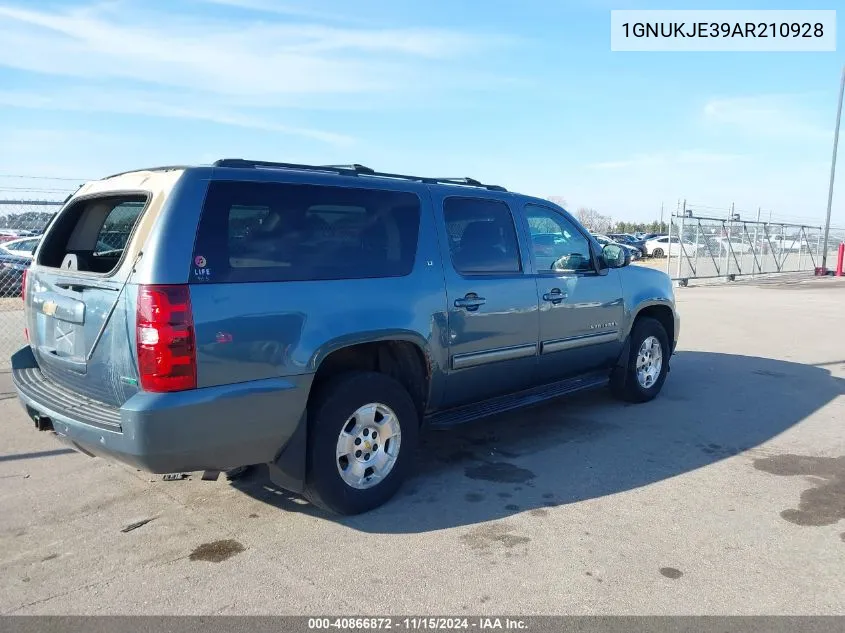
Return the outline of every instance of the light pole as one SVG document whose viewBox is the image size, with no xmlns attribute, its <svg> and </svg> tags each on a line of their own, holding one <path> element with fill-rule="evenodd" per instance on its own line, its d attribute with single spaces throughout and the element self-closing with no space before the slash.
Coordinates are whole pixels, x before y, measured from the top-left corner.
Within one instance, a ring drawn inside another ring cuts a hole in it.
<svg viewBox="0 0 845 633">
<path fill-rule="evenodd" d="M 822 260 L 822 271 L 826 274 L 826 264 L 830 223 L 834 186 L 835 172 L 838 142 L 843 100 L 843 93 L 845 93 L 845 64 L 842 70 L 839 93 L 832 157 L 826 219 L 824 234 Z"/>
</svg>

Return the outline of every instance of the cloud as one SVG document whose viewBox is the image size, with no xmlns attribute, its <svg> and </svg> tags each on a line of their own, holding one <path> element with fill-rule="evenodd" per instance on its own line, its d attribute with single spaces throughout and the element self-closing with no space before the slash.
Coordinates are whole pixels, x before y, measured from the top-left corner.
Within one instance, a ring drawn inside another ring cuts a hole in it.
<svg viewBox="0 0 845 633">
<path fill-rule="evenodd" d="M 705 121 L 711 124 L 724 126 L 748 135 L 760 137 L 805 140 L 832 140 L 832 130 L 824 125 L 820 115 L 806 105 L 802 95 L 760 95 L 747 97 L 712 98 L 704 105 L 703 114 Z"/>
<path fill-rule="evenodd" d="M 128 13 L 123 19 L 110 13 L 79 9 L 56 13 L 0 6 L 0 39 L 5 43 L 0 52 L 0 65 L 40 73 L 92 79 L 113 78 L 234 95 L 300 94 L 315 93 L 337 94 L 376 91 L 389 92 L 408 83 L 407 62 L 458 58 L 484 47 L 490 38 L 441 29 L 361 29 L 278 22 L 227 22 L 194 17 L 187 19 L 175 15 L 161 16 Z"/>
<path fill-rule="evenodd" d="M 321 12 L 299 6 L 279 2 L 275 0 L 198 0 L 207 4 L 229 7 L 263 13 L 282 15 L 325 21 L 362 22 L 362 20 L 353 19 L 335 13 Z"/>
<path fill-rule="evenodd" d="M 355 140 L 350 136 L 316 129 L 282 125 L 259 117 L 242 113 L 210 108 L 199 101 L 186 105 L 181 98 L 182 105 L 160 101 L 161 97 L 137 92 L 110 92 L 105 100 L 102 94 L 81 90 L 56 91 L 49 96 L 36 93 L 0 91 L 0 106 L 33 109 L 75 112 L 106 112 L 145 116 L 200 120 L 230 126 L 261 130 L 313 139 L 336 145 L 349 145 Z"/>
<path fill-rule="evenodd" d="M 421 96 L 424 89 L 434 95 L 439 84 L 447 94 L 458 84 L 455 78 L 466 74 L 462 63 L 481 52 L 501 45 L 507 39 L 447 29 L 338 27 L 316 22 L 320 15 L 260 0 L 201 0 L 238 6 L 276 7 L 276 16 L 256 21 L 248 14 L 215 18 L 211 12 L 185 13 L 186 5 L 173 4 L 164 15 L 138 2 L 125 1 L 58 9 L 0 6 L 0 65 L 30 74 L 24 91 L 9 89 L 0 95 L 0 102 L 8 106 L 66 111 L 105 112 L 198 120 L 305 137 L 337 145 L 353 142 L 346 134 L 285 124 L 285 108 L 353 109 L 363 104 L 379 108 Z M 310 22 L 285 22 L 280 15 L 299 12 Z M 481 55 L 481 63 L 493 63 Z"/>
</svg>

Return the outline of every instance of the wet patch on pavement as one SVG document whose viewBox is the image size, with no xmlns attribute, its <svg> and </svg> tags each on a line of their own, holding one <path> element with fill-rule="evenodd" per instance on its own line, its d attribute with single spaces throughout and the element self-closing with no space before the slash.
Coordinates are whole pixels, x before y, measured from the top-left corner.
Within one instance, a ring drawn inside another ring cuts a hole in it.
<svg viewBox="0 0 845 633">
<path fill-rule="evenodd" d="M 466 477 L 477 480 L 481 480 L 499 483 L 526 483 L 536 477 L 535 473 L 527 469 L 521 468 L 506 462 L 491 462 L 475 466 L 466 468 L 465 473 Z"/>
<path fill-rule="evenodd" d="M 192 561 L 201 561 L 219 563 L 226 560 L 239 553 L 245 551 L 243 545 L 234 540 L 228 539 L 215 541 L 203 544 L 199 546 L 190 554 L 189 559 Z"/>
<path fill-rule="evenodd" d="M 502 523 L 493 523 L 478 526 L 460 538 L 474 550 L 484 553 L 490 553 L 494 548 L 507 550 L 530 543 L 530 538 L 525 536 L 513 533 L 517 527 Z"/>
<path fill-rule="evenodd" d="M 845 456 L 833 458 L 790 454 L 785 454 L 754 460 L 753 465 L 757 470 L 779 476 L 803 476 L 812 486 L 801 493 L 798 508 L 789 508 L 779 513 L 782 518 L 794 524 L 804 526 L 821 526 L 832 525 L 845 518 Z"/>
</svg>

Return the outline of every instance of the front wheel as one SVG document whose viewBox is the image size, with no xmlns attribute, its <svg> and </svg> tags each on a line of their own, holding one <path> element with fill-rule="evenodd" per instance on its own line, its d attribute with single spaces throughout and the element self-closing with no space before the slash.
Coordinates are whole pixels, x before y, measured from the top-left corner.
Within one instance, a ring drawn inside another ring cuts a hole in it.
<svg viewBox="0 0 845 633">
<path fill-rule="evenodd" d="M 638 403 L 650 401 L 658 395 L 665 381 L 671 352 L 667 333 L 660 322 L 650 317 L 641 317 L 636 321 L 630 336 L 630 352 L 624 367 L 620 367 L 611 377 L 611 389 L 616 396 L 625 401 Z"/>
<path fill-rule="evenodd" d="M 414 458 L 419 430 L 419 414 L 407 390 L 398 382 L 387 375 L 374 372 L 349 372 L 333 378 L 315 394 L 308 412 L 309 435 L 305 495 L 314 504 L 332 512 L 349 515 L 369 511 L 387 502 L 396 492 L 409 471 Z"/>
<path fill-rule="evenodd" d="M 662 258 L 664 255 L 664 251 L 660 248 L 656 248 L 653 252 L 653 257 L 656 258 Z"/>
</svg>

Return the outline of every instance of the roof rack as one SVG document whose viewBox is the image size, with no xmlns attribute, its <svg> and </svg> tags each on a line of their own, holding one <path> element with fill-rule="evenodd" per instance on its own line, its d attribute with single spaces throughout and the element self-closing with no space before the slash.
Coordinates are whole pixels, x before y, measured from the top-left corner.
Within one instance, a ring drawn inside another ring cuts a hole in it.
<svg viewBox="0 0 845 633">
<path fill-rule="evenodd" d="M 100 178 L 100 180 L 105 180 L 127 174 L 148 171 L 146 172 L 168 171 L 184 169 L 187 169 L 191 166 L 185 165 L 171 165 L 167 166 L 161 166 L 128 170 Z"/>
<path fill-rule="evenodd" d="M 313 171 L 333 173 L 340 175 L 355 176 L 365 176 L 401 179 L 430 184 L 441 184 L 480 187 L 492 191 L 507 192 L 506 188 L 496 185 L 488 185 L 474 179 L 466 177 L 454 178 L 433 178 L 383 172 L 379 172 L 360 164 L 334 165 L 310 165 L 240 159 L 219 159 L 212 164 L 216 167 L 288 169 L 300 171 Z"/>
</svg>

